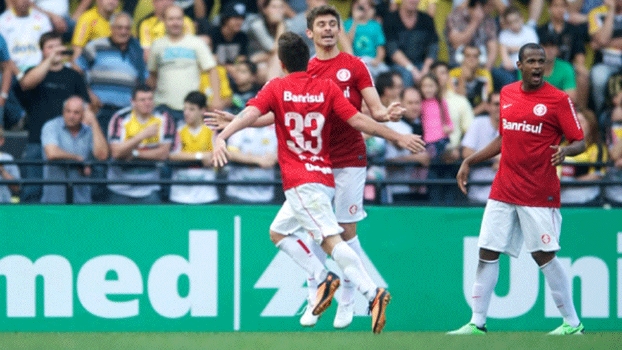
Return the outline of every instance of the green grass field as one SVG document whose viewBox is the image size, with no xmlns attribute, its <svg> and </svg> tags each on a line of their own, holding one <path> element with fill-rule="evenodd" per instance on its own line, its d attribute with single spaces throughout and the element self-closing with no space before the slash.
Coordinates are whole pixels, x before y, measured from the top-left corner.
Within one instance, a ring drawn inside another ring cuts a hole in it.
<svg viewBox="0 0 622 350">
<path fill-rule="evenodd" d="M 150 349 L 309 349 L 440 349 L 544 349 L 548 350 L 561 349 L 622 349 L 622 333 L 607 332 L 603 333 L 589 333 L 583 336 L 555 337 L 536 332 L 499 332 L 477 337 L 469 336 L 450 336 L 436 332 L 386 332 L 380 335 L 360 332 L 314 332 L 280 333 L 204 333 L 0 333 L 0 349 Z"/>
</svg>

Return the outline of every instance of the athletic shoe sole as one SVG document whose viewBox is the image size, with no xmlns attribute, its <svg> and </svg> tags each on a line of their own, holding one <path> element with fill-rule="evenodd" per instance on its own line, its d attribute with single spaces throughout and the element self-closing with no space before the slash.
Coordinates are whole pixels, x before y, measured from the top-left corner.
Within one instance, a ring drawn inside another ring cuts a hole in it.
<svg viewBox="0 0 622 350">
<path fill-rule="evenodd" d="M 340 280 L 338 276 L 332 272 L 328 272 L 326 279 L 318 286 L 316 302 L 312 314 L 316 316 L 320 315 L 331 305 L 334 295 L 336 291 L 340 285 Z"/>
<path fill-rule="evenodd" d="M 371 309 L 372 319 L 372 330 L 374 334 L 380 334 L 385 326 L 386 322 L 386 307 L 389 303 L 391 299 L 390 293 L 383 288 L 378 288 L 376 296 L 372 302 L 370 309 Z"/>
</svg>

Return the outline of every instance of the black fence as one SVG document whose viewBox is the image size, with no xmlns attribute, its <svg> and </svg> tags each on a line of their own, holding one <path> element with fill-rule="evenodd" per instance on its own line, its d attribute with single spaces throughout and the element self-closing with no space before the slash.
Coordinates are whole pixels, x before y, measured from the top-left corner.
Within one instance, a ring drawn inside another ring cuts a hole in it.
<svg viewBox="0 0 622 350">
<path fill-rule="evenodd" d="M 176 168 L 196 167 L 201 162 L 143 161 L 116 161 L 112 160 L 104 161 L 80 162 L 66 160 L 58 161 L 28 160 L 15 160 L 13 161 L 0 161 L 0 165 L 9 164 L 14 164 L 23 169 L 27 167 L 42 167 L 46 165 L 59 167 L 72 168 L 89 166 L 103 168 L 103 174 L 107 173 L 107 168 L 112 166 L 133 167 L 149 167 L 170 175 L 157 180 L 110 180 L 104 177 L 98 177 L 75 179 L 55 179 L 25 178 L 13 180 L 5 180 L 0 178 L 0 185 L 18 185 L 22 186 L 33 185 L 39 186 L 48 185 L 65 185 L 68 205 L 73 203 L 72 192 L 73 186 L 86 185 L 103 187 L 116 184 L 143 185 L 160 184 L 165 191 L 172 185 L 205 185 L 216 186 L 219 190 L 221 200 L 215 203 L 227 203 L 223 192 L 227 185 L 252 186 L 275 186 L 275 199 L 267 204 L 280 204 L 284 199 L 279 172 L 274 180 L 240 181 L 233 181 L 226 178 L 226 168 L 222 169 L 214 180 L 190 181 L 171 180 L 170 171 Z M 427 168 L 441 170 L 452 177 L 429 179 L 394 180 L 390 179 L 367 180 L 366 185 L 373 187 L 373 194 L 365 200 L 366 204 L 383 205 L 464 206 L 483 206 L 484 203 L 471 202 L 460 192 L 456 183 L 455 176 L 460 163 L 453 164 L 432 164 Z M 617 201 L 607 200 L 604 196 L 605 188 L 609 186 L 622 186 L 622 181 L 605 179 L 594 181 L 561 181 L 562 188 L 573 187 L 597 186 L 601 189 L 599 197 L 589 203 L 573 204 L 571 206 L 584 206 L 588 207 L 607 206 L 622 206 L 622 197 Z M 426 187 L 427 193 L 388 203 L 386 199 L 386 188 L 392 185 L 405 185 L 415 188 Z M 369 166 L 412 167 L 423 167 L 417 163 L 370 162 Z M 613 165 L 609 163 L 572 163 L 572 165 L 608 168 Z M 492 181 L 469 181 L 469 185 L 490 185 Z M 481 163 L 472 168 L 488 166 L 492 163 Z M 433 198 L 432 193 L 436 194 L 441 193 L 443 198 Z M 167 194 L 161 194 L 166 203 Z M 105 199 L 93 203 L 106 203 Z"/>
</svg>

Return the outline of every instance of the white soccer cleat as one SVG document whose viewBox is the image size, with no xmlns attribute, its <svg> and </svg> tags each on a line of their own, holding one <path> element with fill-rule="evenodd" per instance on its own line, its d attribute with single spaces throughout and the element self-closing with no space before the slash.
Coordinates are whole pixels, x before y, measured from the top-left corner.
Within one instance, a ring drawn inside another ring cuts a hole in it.
<svg viewBox="0 0 622 350">
<path fill-rule="evenodd" d="M 348 327 L 352 323 L 354 310 L 354 302 L 353 300 L 348 303 L 341 302 L 339 303 L 333 324 L 334 328 L 341 329 Z"/>
<path fill-rule="evenodd" d="M 314 305 L 310 302 L 308 300 L 305 310 L 300 319 L 300 322 L 301 326 L 306 327 L 314 327 L 317 322 L 319 318 L 319 316 L 313 315 Z"/>
</svg>

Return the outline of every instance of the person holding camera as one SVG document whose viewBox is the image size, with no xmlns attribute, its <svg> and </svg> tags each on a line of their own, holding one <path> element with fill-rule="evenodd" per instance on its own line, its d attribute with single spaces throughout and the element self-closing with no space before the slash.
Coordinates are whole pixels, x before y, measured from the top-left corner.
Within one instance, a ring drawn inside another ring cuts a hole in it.
<svg viewBox="0 0 622 350">
<path fill-rule="evenodd" d="M 71 96 L 76 95 L 81 97 L 86 101 L 90 102 L 86 85 L 82 76 L 74 70 L 65 66 L 65 62 L 70 59 L 71 54 L 62 44 L 61 34 L 50 32 L 43 34 L 38 42 L 43 54 L 43 60 L 36 66 L 26 71 L 16 88 L 16 93 L 26 112 L 27 116 L 26 128 L 29 132 L 27 145 L 22 159 L 29 160 L 42 160 L 41 137 L 41 129 L 46 122 L 62 113 L 64 101 Z M 25 185 L 21 192 L 23 202 L 39 202 L 41 191 L 41 186 Z M 38 165 L 24 166 L 24 179 L 42 179 L 42 168 Z"/>
</svg>

